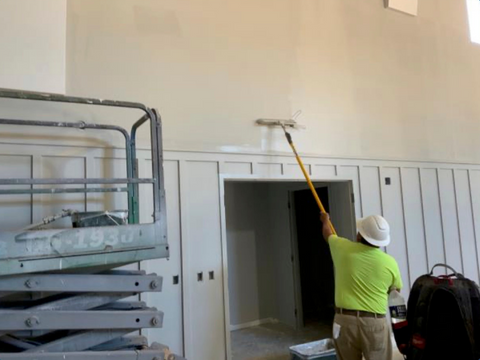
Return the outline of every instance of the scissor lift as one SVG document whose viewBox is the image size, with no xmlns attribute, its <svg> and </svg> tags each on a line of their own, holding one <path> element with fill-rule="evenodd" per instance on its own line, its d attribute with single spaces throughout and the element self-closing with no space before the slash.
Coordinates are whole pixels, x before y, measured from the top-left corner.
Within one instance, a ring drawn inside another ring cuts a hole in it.
<svg viewBox="0 0 480 360">
<path fill-rule="evenodd" d="M 166 346 L 156 343 L 148 345 L 146 338 L 140 335 L 142 329 L 162 327 L 163 313 L 131 296 L 147 292 L 161 292 L 163 277 L 136 270 L 118 270 L 119 267 L 149 259 L 166 258 L 169 254 L 167 238 L 163 167 L 161 122 L 157 111 L 138 103 L 85 98 L 39 93 L 0 90 L 0 98 L 18 99 L 28 101 L 56 102 L 89 106 L 137 109 L 145 114 L 133 124 L 130 132 L 119 126 L 80 122 L 68 122 L 58 119 L 50 121 L 0 119 L 0 126 L 51 127 L 57 130 L 72 128 L 88 130 L 121 132 L 125 140 L 126 178 L 62 178 L 0 179 L 0 195 L 27 194 L 101 193 L 122 192 L 128 196 L 128 211 L 107 211 L 84 213 L 69 210 L 46 218 L 39 224 L 29 225 L 18 231 L 0 231 L 0 360 L 48 360 L 108 360 L 179 360 L 183 358 L 170 353 Z M 136 136 L 138 128 L 147 122 L 150 126 L 152 178 L 139 178 L 136 157 Z M 141 224 L 139 220 L 139 184 L 150 184 L 153 188 L 153 223 Z M 54 228 L 55 220 L 68 216 L 72 218 L 72 228 Z M 58 187 L 58 185 L 74 185 L 75 187 Z M 20 190 L 17 185 L 30 185 Z"/>
</svg>

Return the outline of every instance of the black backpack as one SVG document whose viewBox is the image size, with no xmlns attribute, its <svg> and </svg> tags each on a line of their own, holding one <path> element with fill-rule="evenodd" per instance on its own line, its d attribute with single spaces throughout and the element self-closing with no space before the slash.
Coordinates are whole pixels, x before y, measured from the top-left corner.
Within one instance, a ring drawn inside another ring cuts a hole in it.
<svg viewBox="0 0 480 360">
<path fill-rule="evenodd" d="M 407 306 L 407 325 L 394 330 L 396 342 L 407 360 L 476 360 L 480 359 L 480 291 L 478 286 L 448 265 L 438 264 L 432 268 L 431 272 L 418 278 L 415 282 L 411 290 Z M 433 271 L 438 265 L 453 271 L 450 275 L 433 276 Z"/>
</svg>

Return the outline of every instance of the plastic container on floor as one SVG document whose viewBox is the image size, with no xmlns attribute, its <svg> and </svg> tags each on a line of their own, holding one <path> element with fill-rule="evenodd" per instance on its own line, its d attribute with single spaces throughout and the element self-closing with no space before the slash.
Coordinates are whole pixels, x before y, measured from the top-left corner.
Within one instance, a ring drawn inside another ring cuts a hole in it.
<svg viewBox="0 0 480 360">
<path fill-rule="evenodd" d="M 323 340 L 311 342 L 305 344 L 297 345 L 290 347 L 290 352 L 292 356 L 291 360 L 314 360 L 318 359 L 325 360 L 337 360 L 333 339 L 323 339 Z"/>
</svg>

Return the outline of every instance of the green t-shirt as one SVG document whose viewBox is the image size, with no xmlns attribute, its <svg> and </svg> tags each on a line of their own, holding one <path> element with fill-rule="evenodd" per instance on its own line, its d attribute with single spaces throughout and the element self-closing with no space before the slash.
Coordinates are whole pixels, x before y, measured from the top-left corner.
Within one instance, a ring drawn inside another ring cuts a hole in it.
<svg viewBox="0 0 480 360">
<path fill-rule="evenodd" d="M 385 314 L 387 310 L 389 288 L 394 287 L 400 290 L 403 286 L 398 265 L 395 259 L 378 248 L 374 248 L 357 242 L 353 242 L 347 239 L 332 235 L 328 241 L 331 252 L 335 270 L 335 302 L 337 307 L 350 310 L 366 311 L 379 314 Z"/>
</svg>

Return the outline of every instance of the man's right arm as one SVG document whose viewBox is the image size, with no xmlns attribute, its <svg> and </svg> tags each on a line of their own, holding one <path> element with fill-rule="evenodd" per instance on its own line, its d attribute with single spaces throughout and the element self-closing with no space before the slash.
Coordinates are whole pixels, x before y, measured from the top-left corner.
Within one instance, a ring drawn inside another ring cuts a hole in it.
<svg viewBox="0 0 480 360">
<path fill-rule="evenodd" d="M 321 213 L 322 229 L 322 233 L 324 238 L 326 242 L 328 242 L 331 235 L 333 235 L 333 232 L 330 223 L 330 217 L 328 213 Z"/>
</svg>

